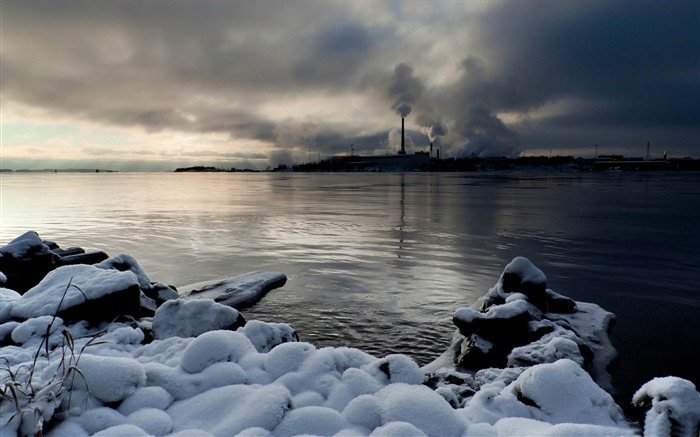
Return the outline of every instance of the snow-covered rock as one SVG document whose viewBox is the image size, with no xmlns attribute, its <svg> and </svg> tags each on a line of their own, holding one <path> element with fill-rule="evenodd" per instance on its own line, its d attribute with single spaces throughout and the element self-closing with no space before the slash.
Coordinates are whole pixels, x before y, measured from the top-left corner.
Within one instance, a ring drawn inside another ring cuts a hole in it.
<svg viewBox="0 0 700 437">
<path fill-rule="evenodd" d="M 637 406 L 648 410 L 645 417 L 644 432 L 644 437 L 663 436 L 694 437 L 700 435 L 700 395 L 692 382 L 678 377 L 660 377 L 652 380 L 643 385 L 633 396 L 632 402 Z"/>
<path fill-rule="evenodd" d="M 283 286 L 286 282 L 287 278 L 285 274 L 277 272 L 251 272 L 212 284 L 205 285 L 197 284 L 183 289 L 182 294 L 188 298 L 195 299 L 212 299 L 219 303 L 239 309 L 252 305 L 260 299 L 267 293 L 272 290 Z"/>
<path fill-rule="evenodd" d="M 35 285 L 52 269 L 54 261 L 58 258 L 34 231 L 29 231 L 19 236 L 6 245 L 0 248 L 0 269 L 5 277 L 4 286 L 21 293 L 26 291 Z"/>
<path fill-rule="evenodd" d="M 245 319 L 238 311 L 231 307 L 217 303 L 212 300 L 192 300 L 174 299 L 166 302 L 157 309 L 153 321 L 153 334 L 156 339 L 163 339 L 174 336 L 181 337 L 195 337 L 205 332 L 214 330 L 227 329 L 234 330 L 245 325 Z"/>
<path fill-rule="evenodd" d="M 75 265 L 62 267 L 52 271 L 36 286 L 30 290 L 14 303 L 11 313 L 12 317 L 21 320 L 48 315 L 57 315 L 66 320 L 110 321 L 116 317 L 123 315 L 137 316 L 140 304 L 140 292 L 136 276 L 132 273 L 100 269 L 90 265 Z"/>
<path fill-rule="evenodd" d="M 608 333 L 615 316 L 594 304 L 575 302 L 551 290 L 546 289 L 546 276 L 526 258 L 516 257 L 504 270 L 495 286 L 488 291 L 485 296 L 469 307 L 457 308 L 452 321 L 457 326 L 450 348 L 440 357 L 422 368 L 431 375 L 431 382 L 435 387 L 451 385 L 439 382 L 451 374 L 463 372 L 473 373 L 486 368 L 526 367 L 566 359 L 572 360 L 589 372 L 600 386 L 612 392 L 611 378 L 607 369 L 617 355 L 609 340 Z M 470 381 L 462 388 L 454 387 L 450 389 L 463 401 L 462 392 L 468 394 L 481 386 L 475 381 Z M 443 368 L 450 369 L 447 373 L 436 373 Z"/>
<path fill-rule="evenodd" d="M 5 288 L 0 288 L 0 324 L 7 322 L 11 320 L 11 314 L 12 308 L 14 304 L 21 296 L 18 292 Z"/>
<path fill-rule="evenodd" d="M 487 296 L 471 307 L 455 310 L 456 330 L 452 347 L 438 360 L 422 369 L 406 355 L 389 355 L 380 359 L 357 349 L 342 347 L 319 347 L 299 341 L 291 325 L 251 321 L 242 327 L 239 311 L 209 299 L 167 300 L 152 317 L 94 324 L 53 317 L 70 277 L 82 281 L 77 296 L 66 293 L 64 302 L 81 302 L 85 288 L 90 295 L 115 288 L 114 283 L 128 283 L 137 290 L 153 283 L 129 256 L 99 267 L 61 268 L 48 275 L 43 287 L 60 292 L 59 300 L 51 300 L 44 308 L 33 290 L 11 303 L 11 316 L 23 300 L 26 321 L 0 324 L 16 344 L 1 347 L 0 381 L 5 396 L 15 387 L 26 393 L 17 403 L 7 396 L 0 398 L 0 422 L 3 434 L 62 436 L 104 435 L 201 436 L 273 436 L 296 435 L 379 436 L 634 435 L 635 431 L 595 375 L 615 354 L 605 333 L 613 316 L 592 304 L 568 302 L 565 297 L 545 289 L 542 302 L 531 291 L 546 285 L 544 275 L 523 258 L 513 261 Z M 698 435 L 700 396 L 691 382 L 675 378 L 660 378 L 643 386 L 633 400 L 647 408 L 646 435 Z M 457 359 L 471 347 L 484 351 L 498 348 L 503 367 L 482 368 Z M 46 344 L 47 327 L 49 348 L 37 354 L 37 346 Z M 553 310 L 552 301 L 557 300 L 566 311 Z"/>
</svg>

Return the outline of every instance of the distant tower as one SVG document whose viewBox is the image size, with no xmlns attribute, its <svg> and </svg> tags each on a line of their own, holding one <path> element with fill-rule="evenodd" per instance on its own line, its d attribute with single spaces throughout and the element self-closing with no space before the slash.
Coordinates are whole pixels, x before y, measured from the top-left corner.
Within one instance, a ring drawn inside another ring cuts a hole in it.
<svg viewBox="0 0 700 437">
<path fill-rule="evenodd" d="M 651 160 L 650 153 L 650 143 L 651 142 L 647 141 L 646 152 L 646 161 L 650 161 Z"/>
<path fill-rule="evenodd" d="M 401 142 L 401 149 L 399 153 L 399 154 L 403 155 L 406 154 L 405 149 L 404 127 L 404 117 L 401 118 L 402 123 Z"/>
<path fill-rule="evenodd" d="M 432 158 L 433 154 L 433 142 L 430 142 L 430 158 Z"/>
<path fill-rule="evenodd" d="M 596 145 L 595 146 L 595 158 L 597 159 L 599 155 L 598 154 L 598 147 L 600 146 Z"/>
</svg>

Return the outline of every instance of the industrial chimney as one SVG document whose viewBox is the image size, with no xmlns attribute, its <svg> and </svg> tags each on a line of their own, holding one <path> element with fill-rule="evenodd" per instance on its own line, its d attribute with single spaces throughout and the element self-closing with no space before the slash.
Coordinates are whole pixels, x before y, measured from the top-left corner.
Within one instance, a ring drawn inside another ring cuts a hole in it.
<svg viewBox="0 0 700 437">
<path fill-rule="evenodd" d="M 403 155 L 406 154 L 405 150 L 404 123 L 404 117 L 401 118 L 402 122 L 401 142 L 401 149 L 399 153 L 399 154 Z"/>
<path fill-rule="evenodd" d="M 433 156 L 433 143 L 431 140 L 430 145 L 430 158 L 434 157 Z"/>
</svg>

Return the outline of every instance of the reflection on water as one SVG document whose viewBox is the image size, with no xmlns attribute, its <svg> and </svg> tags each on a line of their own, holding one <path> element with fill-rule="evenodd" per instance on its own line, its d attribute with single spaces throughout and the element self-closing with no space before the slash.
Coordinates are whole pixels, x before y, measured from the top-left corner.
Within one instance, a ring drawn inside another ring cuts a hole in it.
<svg viewBox="0 0 700 437">
<path fill-rule="evenodd" d="M 547 274 L 551 288 L 579 300 L 592 301 L 617 314 L 614 342 L 620 353 L 619 385 L 628 392 L 653 376 L 676 374 L 698 382 L 698 371 L 687 364 L 697 361 L 700 266 L 700 174 L 668 174 L 565 175 L 519 174 L 2 174 L 2 244 L 30 228 L 62 245 L 99 248 L 113 255 L 124 252 L 134 255 L 154 279 L 180 286 L 261 270 L 283 271 L 290 281 L 246 312 L 246 317 L 293 324 L 303 339 L 319 345 L 356 346 L 380 356 L 393 352 L 407 353 L 424 364 L 448 347 L 454 327 L 450 321 L 455 308 L 470 304 L 494 285 L 504 265 L 517 255 L 527 256 Z"/>
</svg>

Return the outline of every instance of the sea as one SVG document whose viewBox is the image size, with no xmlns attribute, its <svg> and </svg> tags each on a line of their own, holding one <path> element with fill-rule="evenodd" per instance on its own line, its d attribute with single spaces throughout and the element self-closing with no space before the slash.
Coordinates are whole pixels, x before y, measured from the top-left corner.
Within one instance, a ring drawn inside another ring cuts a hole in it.
<svg viewBox="0 0 700 437">
<path fill-rule="evenodd" d="M 457 308 L 472 304 L 496 283 L 505 265 L 518 255 L 530 259 L 548 278 L 548 288 L 577 300 L 596 303 L 618 317 L 611 336 L 619 356 L 613 375 L 622 402 L 629 402 L 633 392 L 652 377 L 679 376 L 700 383 L 700 173 L 686 172 L 561 173 L 551 172 L 392 173 L 0 173 L 0 245 L 31 229 L 64 248 L 76 246 L 113 254 L 133 254 L 153 280 L 181 287 L 257 271 L 285 272 L 288 282 L 242 313 L 246 318 L 293 325 L 302 340 L 319 346 L 357 347 L 379 357 L 395 353 L 407 354 L 422 366 L 447 350 L 455 330 L 451 317 Z"/>
</svg>

